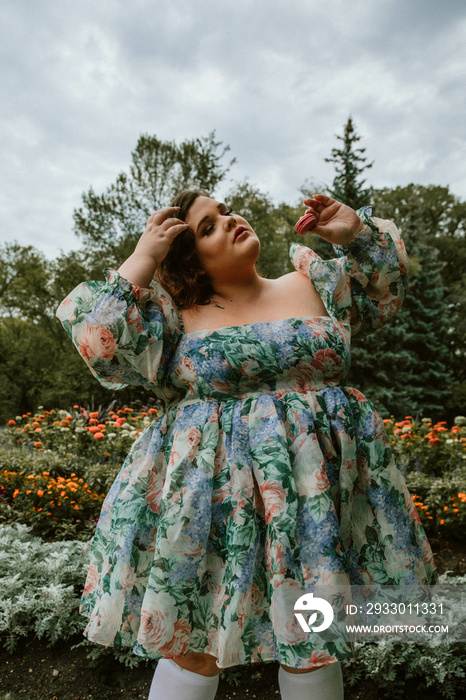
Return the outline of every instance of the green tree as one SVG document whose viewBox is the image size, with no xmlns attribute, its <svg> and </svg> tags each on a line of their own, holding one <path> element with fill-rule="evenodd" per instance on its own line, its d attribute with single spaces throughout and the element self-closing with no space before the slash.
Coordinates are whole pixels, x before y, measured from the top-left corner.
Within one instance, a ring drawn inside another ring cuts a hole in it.
<svg viewBox="0 0 466 700">
<path fill-rule="evenodd" d="M 179 144 L 159 140 L 156 136 L 143 135 L 139 138 L 136 148 L 132 153 L 129 173 L 121 172 L 103 194 L 96 194 L 92 188 L 82 196 L 83 205 L 74 211 L 74 231 L 83 241 L 88 267 L 102 270 L 102 260 L 104 267 L 117 266 L 132 253 L 138 238 L 144 231 L 147 219 L 154 211 L 169 204 L 175 194 L 186 188 L 202 188 L 211 193 L 222 180 L 235 160 L 225 165 L 222 160 L 230 148 L 215 140 L 215 131 L 204 137 L 185 141 Z"/>
<path fill-rule="evenodd" d="M 330 196 L 355 209 L 370 203 L 372 188 L 364 188 L 365 180 L 361 180 L 360 177 L 364 171 L 372 167 L 373 163 L 366 163 L 365 148 L 356 148 L 356 144 L 362 139 L 356 132 L 350 116 L 344 128 L 343 136 L 336 136 L 342 143 L 342 147 L 332 149 L 330 158 L 325 158 L 325 162 L 330 162 L 335 164 L 336 175 L 331 188 L 329 188 Z"/>
<path fill-rule="evenodd" d="M 458 413 L 464 413 L 466 396 L 466 320 L 464 312 L 466 300 L 466 204 L 454 196 L 447 187 L 411 185 L 374 191 L 374 214 L 382 218 L 392 218 L 399 226 L 410 257 L 411 269 L 410 275 L 411 281 L 405 305 L 400 314 L 400 319 L 406 319 L 408 335 L 413 329 L 418 335 L 415 349 L 409 341 L 406 346 L 411 348 L 414 377 L 412 383 L 412 390 L 415 396 L 424 396 L 426 403 L 441 403 L 449 411 L 445 416 L 451 419 Z M 424 388 L 419 386 L 418 378 L 425 373 Z M 429 392 L 435 397 L 429 399 Z M 438 364 L 442 363 L 443 371 Z"/>
<path fill-rule="evenodd" d="M 20 317 L 32 320 L 36 322 L 50 317 L 53 305 L 53 299 L 50 288 L 51 267 L 45 256 L 32 246 L 22 246 L 14 241 L 0 247 L 0 316 Z"/>
</svg>

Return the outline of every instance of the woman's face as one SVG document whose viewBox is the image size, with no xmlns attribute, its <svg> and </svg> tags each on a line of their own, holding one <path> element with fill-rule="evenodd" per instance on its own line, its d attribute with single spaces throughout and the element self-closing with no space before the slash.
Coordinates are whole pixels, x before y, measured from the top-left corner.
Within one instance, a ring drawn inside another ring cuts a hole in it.
<svg viewBox="0 0 466 700">
<path fill-rule="evenodd" d="M 255 264 L 260 251 L 260 242 L 255 232 L 245 219 L 227 209 L 226 205 L 204 196 L 198 196 L 190 207 L 186 220 L 195 235 L 195 245 L 197 254 L 205 270 L 212 280 L 221 276 L 223 280 L 231 273 L 234 279 L 236 275 L 241 269 Z"/>
</svg>

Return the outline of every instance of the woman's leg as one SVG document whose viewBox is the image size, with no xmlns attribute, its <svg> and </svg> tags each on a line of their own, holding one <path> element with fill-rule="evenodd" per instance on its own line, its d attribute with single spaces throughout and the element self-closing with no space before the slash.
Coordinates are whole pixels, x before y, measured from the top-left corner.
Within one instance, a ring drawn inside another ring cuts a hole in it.
<svg viewBox="0 0 466 700">
<path fill-rule="evenodd" d="M 169 659 L 162 659 L 158 661 L 149 693 L 148 700 L 214 700 L 218 687 L 220 670 L 215 663 L 215 656 L 199 653 L 190 653 L 175 660 Z"/>
<path fill-rule="evenodd" d="M 281 665 L 279 670 L 278 677 L 279 686 L 282 700 L 343 700 L 343 684 L 341 668 L 341 664 L 338 662 L 314 669 L 293 669 L 289 667 Z"/>
</svg>

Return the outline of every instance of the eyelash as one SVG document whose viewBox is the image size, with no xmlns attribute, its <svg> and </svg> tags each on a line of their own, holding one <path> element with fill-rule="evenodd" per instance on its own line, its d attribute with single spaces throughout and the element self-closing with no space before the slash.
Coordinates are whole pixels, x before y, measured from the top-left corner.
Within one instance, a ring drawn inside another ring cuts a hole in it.
<svg viewBox="0 0 466 700">
<path fill-rule="evenodd" d="M 214 226 L 215 225 L 211 224 L 203 231 L 203 236 L 208 235 L 213 230 Z M 223 211 L 222 216 L 228 216 L 232 215 L 233 211 L 232 210 L 228 210 L 224 212 Z"/>
</svg>

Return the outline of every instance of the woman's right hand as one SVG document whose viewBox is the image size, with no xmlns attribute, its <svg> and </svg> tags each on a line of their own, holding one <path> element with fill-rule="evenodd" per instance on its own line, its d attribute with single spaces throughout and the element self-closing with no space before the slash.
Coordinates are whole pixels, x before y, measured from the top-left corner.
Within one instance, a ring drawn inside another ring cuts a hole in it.
<svg viewBox="0 0 466 700">
<path fill-rule="evenodd" d="M 172 242 L 180 233 L 188 228 L 188 224 L 175 217 L 180 207 L 166 207 L 157 211 L 148 219 L 146 228 L 139 240 L 133 253 L 120 267 L 118 271 L 125 279 L 141 287 L 147 288 L 153 278 L 157 265 L 166 257 Z"/>
<path fill-rule="evenodd" d="M 147 222 L 146 228 L 135 248 L 134 255 L 146 255 L 150 257 L 158 264 L 165 258 L 170 248 L 172 242 L 180 233 L 188 228 L 188 224 L 175 217 L 180 207 L 165 207 L 151 214 Z"/>
</svg>

